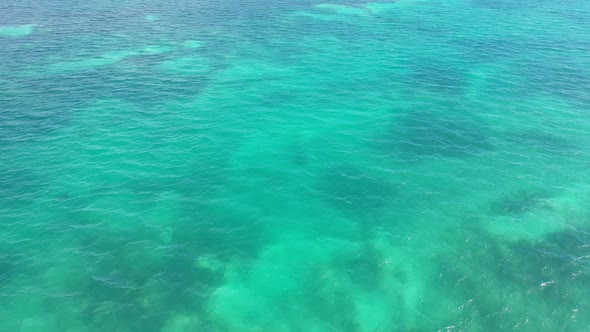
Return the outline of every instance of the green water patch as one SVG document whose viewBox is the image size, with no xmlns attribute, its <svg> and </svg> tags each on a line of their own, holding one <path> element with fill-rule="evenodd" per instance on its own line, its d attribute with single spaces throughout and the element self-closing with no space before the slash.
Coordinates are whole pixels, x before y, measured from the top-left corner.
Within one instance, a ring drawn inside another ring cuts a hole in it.
<svg viewBox="0 0 590 332">
<path fill-rule="evenodd" d="M 323 3 L 312 6 L 315 9 L 332 12 L 337 15 L 346 16 L 366 16 L 374 14 L 377 15 L 385 15 L 389 14 L 393 11 L 398 10 L 398 11 L 426 4 L 431 1 L 427 0 L 398 0 L 394 1 L 361 2 L 354 2 L 341 4 L 331 3 Z"/>
<path fill-rule="evenodd" d="M 173 332 L 192 331 L 201 329 L 204 326 L 208 325 L 202 321 L 199 316 L 193 313 L 189 312 L 188 313 L 180 314 L 174 316 L 167 320 L 163 327 L 161 331 L 164 332 Z"/>
<path fill-rule="evenodd" d="M 185 212 L 194 214 L 187 214 L 184 222 L 178 223 L 170 227 L 171 233 L 170 240 L 165 242 L 177 244 L 190 249 L 197 254 L 192 258 L 196 261 L 203 257 L 211 257 L 218 260 L 245 259 L 255 256 L 268 239 L 266 225 L 256 217 L 244 216 L 244 212 L 253 212 L 238 206 L 231 206 L 218 203 L 218 207 L 211 210 L 201 209 L 199 215 L 194 215 L 195 209 L 194 205 Z M 216 272 L 206 265 L 201 266 L 202 261 L 198 261 L 200 267 L 205 273 Z M 230 206 L 234 210 L 226 211 Z M 200 230 L 194 230 L 197 225 Z"/>
<path fill-rule="evenodd" d="M 538 299 L 533 305 L 535 312 L 544 314 L 531 316 L 531 323 L 538 326 L 557 319 L 563 321 L 568 330 L 576 331 L 589 323 L 588 318 L 577 313 L 586 310 L 582 299 L 588 291 L 578 288 L 590 280 L 588 266 L 583 257 L 588 256 L 588 250 L 584 244 L 588 237 L 576 231 L 569 230 L 550 234 L 544 241 L 534 242 L 524 242 L 512 244 L 509 248 L 513 255 L 511 260 L 506 262 L 498 275 L 499 281 L 507 283 L 512 289 L 519 289 L 518 293 L 523 301 L 529 296 Z M 514 312 L 514 316 L 500 322 L 488 322 L 500 327 L 507 326 L 512 322 L 519 320 L 519 316 L 525 313 Z M 529 294 L 524 294 L 523 288 L 529 290 Z"/>
<path fill-rule="evenodd" d="M 335 4 L 324 3 L 322 4 L 318 4 L 313 7 L 319 10 L 330 12 L 334 12 L 336 14 L 341 15 L 362 16 L 366 16 L 370 13 L 366 9 L 360 6 L 351 6 Z"/>
<path fill-rule="evenodd" d="M 518 53 L 519 49 L 524 47 L 515 40 L 509 39 L 487 39 L 465 38 L 460 38 L 453 42 L 461 51 L 463 59 L 476 63 L 480 63 L 491 62 L 514 56 Z"/>
<path fill-rule="evenodd" d="M 52 10 L 33 13 L 55 31 L 44 38 L 3 39 L 10 52 L 1 61 L 7 68 L 0 99 L 7 102 L 1 117 L 0 220 L 0 320 L 7 331 L 404 331 L 543 331 L 548 330 L 585 331 L 590 324 L 588 312 L 588 222 L 590 218 L 587 166 L 589 162 L 584 72 L 585 4 L 526 0 L 512 8 L 477 5 L 472 1 L 399 0 L 394 2 L 314 4 L 275 2 L 269 12 L 248 4 L 208 4 L 189 2 L 153 13 L 133 3 L 90 4 L 79 10 L 100 16 L 44 16 Z M 146 23 L 144 15 L 158 12 L 167 24 Z M 139 20 L 102 19 L 115 12 L 128 13 Z M 38 68 L 36 77 L 20 71 L 21 67 Z M 544 69 L 553 82 L 542 82 Z M 52 73 L 43 64 L 56 65 Z"/>
<path fill-rule="evenodd" d="M 482 122 L 472 115 L 464 114 L 459 110 L 443 109 L 439 110 L 422 110 L 408 111 L 396 116 L 388 132 L 379 137 L 376 142 L 377 146 L 391 153 L 400 153 L 412 159 L 420 159 L 440 156 L 445 157 L 463 158 L 477 155 L 492 149 L 492 145 L 487 135 L 488 130 Z"/>
<path fill-rule="evenodd" d="M 550 207 L 547 203 L 548 198 L 552 197 L 552 194 L 542 190 L 526 189 L 521 189 L 513 192 L 504 194 L 491 204 L 491 210 L 493 214 L 502 215 L 517 215 L 525 213 L 537 208 Z"/>
<path fill-rule="evenodd" d="M 162 18 L 158 15 L 154 14 L 148 14 L 150 15 L 146 15 L 145 18 L 148 21 L 153 22 L 158 21 Z"/>
<path fill-rule="evenodd" d="M 385 207 L 397 194 L 395 187 L 386 180 L 370 175 L 351 165 L 343 164 L 327 169 L 321 179 L 319 185 L 319 189 L 324 195 L 327 201 L 341 209 L 360 214 L 373 212 L 377 209 Z"/>
<path fill-rule="evenodd" d="M 61 130 L 48 137 L 46 141 L 34 146 L 38 154 L 44 156 L 44 162 L 48 162 L 55 167 L 45 169 L 49 174 L 55 195 L 68 195 L 66 202 L 77 202 L 77 204 L 89 206 L 89 213 L 109 211 L 108 204 L 114 204 L 113 212 L 119 211 L 124 219 L 128 219 L 124 212 L 134 207 L 141 209 L 145 208 L 136 198 L 134 194 L 126 191 L 116 192 L 136 179 L 149 175 L 154 169 L 147 160 L 154 156 L 144 148 L 152 142 L 155 132 L 149 130 L 155 128 L 148 120 L 134 126 L 128 121 L 145 117 L 135 105 L 117 100 L 104 100 L 76 110 L 67 129 Z M 109 165 L 118 165 L 113 172 Z M 32 162 L 40 162 L 31 156 Z M 132 216 L 128 216 L 132 225 Z M 123 132 L 130 134 L 121 136 Z M 87 197 L 95 197 L 88 201 Z M 108 214 L 104 217 L 108 219 Z"/>
<path fill-rule="evenodd" d="M 431 91 L 435 93 L 440 93 L 446 95 L 461 95 L 467 83 L 465 73 L 461 70 L 452 66 L 447 63 L 428 60 L 414 62 L 410 67 L 412 72 L 407 79 L 410 83 L 413 89 L 417 87 Z"/>
<path fill-rule="evenodd" d="M 264 329 L 276 330 L 298 328 L 314 330 L 372 331 L 375 327 L 391 326 L 392 318 L 399 315 L 400 297 L 394 294 L 401 290 L 392 286 L 382 294 L 368 290 L 364 290 L 350 280 L 344 271 L 338 268 L 349 260 L 348 255 L 355 255 L 356 244 L 335 239 L 312 239 L 305 235 L 296 233 L 286 233 L 281 236 L 281 241 L 272 244 L 263 250 L 257 260 L 247 269 L 232 267 L 226 272 L 225 283 L 214 292 L 208 309 L 216 325 L 233 330 Z M 373 305 L 378 305 L 379 310 L 369 310 Z M 308 290 L 301 294 L 300 289 Z M 287 261 L 283 257 L 291 257 Z M 303 320 L 296 317 L 306 317 Z"/>
<path fill-rule="evenodd" d="M 302 11 L 292 14 L 296 17 L 300 17 L 306 19 L 310 19 L 314 20 L 328 22 L 345 21 L 349 18 L 345 16 L 341 16 L 333 14 L 324 14 L 305 11 Z"/>
<path fill-rule="evenodd" d="M 35 24 L 25 24 L 27 25 L 11 26 L 0 26 L 0 37 L 22 37 L 30 35 L 34 33 L 36 26 Z"/>
<path fill-rule="evenodd" d="M 571 229 L 587 227 L 589 212 L 585 205 L 588 200 L 588 195 L 583 188 L 562 192 L 548 192 L 544 190 L 516 190 L 511 194 L 502 196 L 491 203 L 490 210 L 492 214 L 482 220 L 484 229 L 494 235 L 508 241 L 539 241 L 552 234 L 571 230 Z"/>
<path fill-rule="evenodd" d="M 46 325 L 55 319 L 56 323 L 83 324 L 86 330 L 97 331 L 107 327 L 158 331 L 174 316 L 181 312 L 198 313 L 199 302 L 203 302 L 209 288 L 221 280 L 219 272 L 204 264 L 197 264 L 197 258 L 206 256 L 202 252 L 187 246 L 164 244 L 139 219 L 133 230 L 114 229 L 106 220 L 91 227 L 71 227 L 67 238 L 53 236 L 53 241 L 68 241 L 69 245 L 60 244 L 62 251 L 51 251 L 43 255 L 37 255 L 36 267 L 41 274 L 39 286 L 47 296 L 39 295 L 44 306 L 52 306 L 51 317 L 41 319 Z M 79 303 L 79 306 L 54 306 L 65 301 Z M 33 298 L 29 298 L 32 309 L 41 313 L 44 309 L 33 304 Z M 73 221 L 85 216 L 78 214 L 69 218 Z M 108 220 L 117 223 L 117 215 L 112 215 Z"/>
<path fill-rule="evenodd" d="M 398 4 L 398 3 L 403 2 L 401 1 L 396 1 L 394 2 L 368 2 L 364 5 L 367 10 L 374 14 L 381 15 L 385 14 L 390 11 L 395 10 Z M 404 2 L 409 2 L 407 1 L 403 1 Z"/>
<path fill-rule="evenodd" d="M 457 239 L 464 237 L 465 242 L 457 248 L 457 256 L 445 259 L 441 256 L 433 262 L 440 269 L 432 274 L 431 285 L 432 296 L 441 296 L 444 304 L 438 311 L 424 311 L 435 322 L 441 323 L 448 319 L 454 320 L 456 328 L 469 328 L 489 330 L 496 330 L 520 326 L 540 328 L 556 319 L 565 322 L 569 330 L 574 331 L 588 323 L 587 317 L 571 320 L 567 317 L 571 315 L 577 316 L 581 299 L 585 292 L 571 291 L 586 282 L 588 270 L 583 261 L 578 260 L 577 255 L 583 256 L 587 250 L 583 244 L 583 238 L 570 237 L 575 231 L 561 231 L 533 241 L 526 240 L 514 242 L 506 241 L 486 234 L 474 227 L 463 231 L 459 230 Z M 569 244 L 565 246 L 557 241 L 559 237 Z M 426 299 L 424 304 L 429 305 L 430 299 Z M 565 252 L 578 253 L 570 256 Z M 508 306 L 512 310 L 504 310 Z"/>
<path fill-rule="evenodd" d="M 556 134 L 538 131 L 539 130 L 532 130 L 528 131 L 518 132 L 508 137 L 515 142 L 514 143 L 531 148 L 540 152 L 561 155 L 574 155 L 578 154 L 583 150 L 583 146 L 571 141 Z"/>
<path fill-rule="evenodd" d="M 88 59 L 84 60 L 79 60 L 68 62 L 56 63 L 49 66 L 47 68 L 48 71 L 54 73 L 64 73 L 82 71 L 104 66 L 114 64 L 123 60 L 129 57 L 137 55 L 137 52 L 133 51 L 114 51 L 116 52 L 107 53 L 95 58 Z"/>
<path fill-rule="evenodd" d="M 590 102 L 590 67 L 586 64 L 581 65 L 572 61 L 572 57 L 576 57 L 571 54 L 565 55 L 551 56 L 542 61 L 535 59 L 525 59 L 529 65 L 517 67 L 519 72 L 525 79 L 524 84 L 527 94 L 547 94 L 557 96 L 564 98 L 582 101 L 587 103 Z"/>
<path fill-rule="evenodd" d="M 14 80 L 0 80 L 3 88 L 0 92 L 0 98 L 3 104 L 3 109 L 0 115 L 0 149 L 16 150 L 19 146 L 36 141 L 66 126 L 71 115 L 71 110 L 65 102 L 63 97 L 57 93 L 48 94 L 46 89 L 38 86 L 35 88 Z M 59 107 L 55 106 L 58 103 Z"/>
<path fill-rule="evenodd" d="M 265 220 L 272 216 L 278 217 L 293 214 L 293 216 L 308 194 L 305 193 L 305 185 L 309 180 L 301 170 L 294 170 L 287 150 L 291 142 L 285 138 L 291 138 L 291 135 L 283 135 L 268 131 L 249 137 L 233 154 L 228 167 L 226 186 L 218 193 L 222 198 L 232 197 L 231 201 L 224 199 L 223 204 L 228 206 L 226 210 L 231 211 L 236 209 L 245 210 L 244 215 L 248 214 Z"/>
<path fill-rule="evenodd" d="M 216 75 L 216 82 L 223 84 L 247 83 L 250 82 L 260 83 L 260 85 L 255 85 L 251 88 L 268 88 L 267 84 L 270 82 L 281 81 L 292 77 L 297 73 L 291 68 L 277 65 L 263 61 L 252 59 L 247 59 L 245 60 L 237 61 Z M 253 99 L 255 96 L 251 96 Z"/>
<path fill-rule="evenodd" d="M 0 285 L 2 285 L 6 283 L 17 274 L 15 270 L 16 270 L 16 264 L 13 263 L 14 259 L 10 256 L 13 256 L 8 254 L 3 254 L 0 258 Z"/>
<path fill-rule="evenodd" d="M 543 6 L 551 2 L 547 0 L 535 1 L 528 0 L 517 2 L 506 0 L 471 0 L 468 2 L 474 6 L 483 8 L 487 9 L 498 10 L 518 10 L 538 7 Z"/>
<path fill-rule="evenodd" d="M 21 251 L 23 247 L 14 246 L 14 242 L 19 241 L 24 241 L 21 237 L 22 233 L 18 230 L 19 226 L 17 221 L 22 219 L 23 215 L 19 214 L 15 216 L 8 216 L 4 211 L 1 215 L 3 219 L 2 234 L 0 237 L 1 242 L 0 247 L 0 288 L 8 287 L 20 277 L 26 276 L 32 269 L 31 264 L 33 260 L 32 258 Z M 6 295 L 13 295 L 9 293 Z"/>
<path fill-rule="evenodd" d="M 405 1 L 387 2 L 373 2 L 353 4 L 322 3 L 314 5 L 308 11 L 298 11 L 294 13 L 294 15 L 319 21 L 323 21 L 327 23 L 344 24 L 349 24 L 356 25 L 370 22 L 372 14 L 383 14 L 400 7 L 398 3 L 402 2 L 406 3 L 413 2 L 410 0 Z"/>
<path fill-rule="evenodd" d="M 163 54 L 173 51 L 172 47 L 164 45 L 149 45 L 144 48 L 137 50 L 125 50 L 109 52 L 85 59 L 68 61 L 60 61 L 50 64 L 40 71 L 46 74 L 65 74 L 74 73 L 97 69 L 103 67 L 113 65 L 128 59 L 139 56 L 146 56 Z"/>
<path fill-rule="evenodd" d="M 218 151 L 217 155 L 211 153 L 209 161 L 215 164 L 207 164 L 198 160 L 200 154 L 196 153 L 191 157 L 197 159 L 189 162 L 187 169 L 154 169 L 146 173 L 146 177 L 142 177 L 129 181 L 129 187 L 140 197 L 151 200 L 158 200 L 163 194 L 163 197 L 176 197 L 180 205 L 193 204 L 197 207 L 204 205 L 207 201 L 216 191 L 222 187 L 225 181 L 225 170 L 227 159 L 225 151 Z"/>
<path fill-rule="evenodd" d="M 163 45 L 149 45 L 139 52 L 141 56 L 142 55 L 155 55 L 167 53 L 171 52 L 174 50 L 171 46 Z"/>
<path fill-rule="evenodd" d="M 190 49 L 197 49 L 203 47 L 204 43 L 204 42 L 196 40 L 185 40 L 183 44 L 184 47 Z"/>
<path fill-rule="evenodd" d="M 300 167 L 304 167 L 308 165 L 310 161 L 310 156 L 309 151 L 310 147 L 306 143 L 301 140 L 297 140 L 290 144 L 292 145 L 289 147 L 290 151 L 290 156 L 291 162 L 295 165 Z"/>
<path fill-rule="evenodd" d="M 209 72 L 211 67 L 211 63 L 208 58 L 202 57 L 198 57 L 195 56 L 191 57 L 185 57 L 172 59 L 161 62 L 158 66 L 160 70 L 176 75 L 200 75 Z"/>
<path fill-rule="evenodd" d="M 4 197 L 0 203 L 0 207 L 6 209 L 10 209 L 25 205 L 29 203 L 42 192 L 46 189 L 47 182 L 41 177 L 31 170 L 15 168 L 7 165 L 3 165 L 0 168 L 0 195 Z"/>
<path fill-rule="evenodd" d="M 35 255 L 28 258 L 28 263 L 19 270 L 19 278 L 10 279 L 9 287 L 5 290 L 27 288 L 27 300 L 23 301 L 13 296 L 3 299 L 3 304 L 19 310 L 26 318 L 26 322 L 22 320 L 15 326 L 20 326 L 21 330 L 49 329 L 54 328 L 59 324 L 66 324 L 73 327 L 81 328 L 80 312 L 85 305 L 80 299 L 87 286 L 90 279 L 90 271 L 93 267 L 94 263 L 85 259 L 86 252 L 83 244 L 79 246 L 75 237 L 76 231 L 71 226 L 71 220 L 64 222 L 56 211 L 34 205 L 29 209 L 27 213 L 20 216 L 21 222 L 12 230 L 18 233 L 21 249 L 28 247 L 28 241 L 32 247 L 27 250 Z M 4 315 L 4 311 L 0 309 L 0 314 L 10 327 L 13 320 Z M 35 278 L 36 284 L 27 284 L 22 281 Z M 41 230 L 48 238 L 38 237 Z M 11 251 L 15 249 L 14 242 L 10 245 Z M 15 263 L 23 260 L 15 259 Z M 47 310 L 48 306 L 55 310 Z M 32 239 L 36 239 L 34 245 Z"/>
<path fill-rule="evenodd" d="M 502 107 L 502 113 L 505 117 L 511 113 L 505 111 L 509 105 L 505 103 L 507 99 L 514 100 L 515 103 L 522 103 L 522 96 L 525 92 L 520 84 L 520 77 L 516 77 L 512 74 L 514 63 L 506 59 L 500 59 L 496 61 L 480 63 L 479 65 L 471 67 L 468 74 L 469 78 L 469 86 L 465 92 L 465 97 L 472 101 L 485 100 L 490 104 Z M 500 93 L 503 87 L 508 85 L 511 87 L 512 94 L 509 96 Z M 517 94 L 520 98 L 514 98 Z"/>
</svg>

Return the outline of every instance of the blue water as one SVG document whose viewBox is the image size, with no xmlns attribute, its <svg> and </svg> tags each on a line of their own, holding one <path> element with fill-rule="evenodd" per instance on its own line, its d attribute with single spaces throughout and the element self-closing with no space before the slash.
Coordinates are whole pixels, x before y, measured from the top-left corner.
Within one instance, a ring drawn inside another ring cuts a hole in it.
<svg viewBox="0 0 590 332">
<path fill-rule="evenodd" d="M 348 331 L 590 331 L 590 40 L 590 2 L 579 0 L 401 0 L 393 2 L 290 0 L 137 1 L 11 0 L 0 2 L 0 331 L 214 331 Z"/>
</svg>

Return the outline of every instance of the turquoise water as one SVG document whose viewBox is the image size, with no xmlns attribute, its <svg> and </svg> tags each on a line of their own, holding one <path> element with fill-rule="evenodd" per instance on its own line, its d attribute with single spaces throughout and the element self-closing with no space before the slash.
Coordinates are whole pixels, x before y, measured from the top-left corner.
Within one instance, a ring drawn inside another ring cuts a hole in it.
<svg viewBox="0 0 590 332">
<path fill-rule="evenodd" d="M 581 0 L 404 0 L 385 2 L 299 0 L 175 1 L 106 1 L 10 0 L 0 3 L 0 331 L 279 331 L 361 331 L 589 331 L 590 327 L 590 1 Z"/>
</svg>

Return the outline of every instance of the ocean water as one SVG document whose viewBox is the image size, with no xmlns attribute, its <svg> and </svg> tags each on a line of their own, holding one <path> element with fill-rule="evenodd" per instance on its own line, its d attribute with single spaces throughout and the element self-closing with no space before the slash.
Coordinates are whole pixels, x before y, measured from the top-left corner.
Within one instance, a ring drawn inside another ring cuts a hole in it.
<svg viewBox="0 0 590 332">
<path fill-rule="evenodd" d="M 404 0 L 389 2 L 302 0 L 151 0 L 145 1 L 7 0 L 0 2 L 0 332 L 155 331 L 270 332 L 519 331 L 590 331 L 590 2 L 581 0 Z"/>
</svg>

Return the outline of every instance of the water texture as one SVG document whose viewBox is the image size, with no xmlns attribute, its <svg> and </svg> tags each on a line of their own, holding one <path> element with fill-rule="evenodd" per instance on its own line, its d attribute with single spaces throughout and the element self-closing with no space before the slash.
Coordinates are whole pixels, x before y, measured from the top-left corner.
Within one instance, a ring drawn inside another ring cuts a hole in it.
<svg viewBox="0 0 590 332">
<path fill-rule="evenodd" d="M 287 0 L 136 1 L 10 0 L 0 3 L 0 331 L 146 331 L 247 331 L 373 332 L 384 331 L 590 331 L 590 32 L 590 2 L 579 0 L 402 0 L 390 2 Z"/>
</svg>

